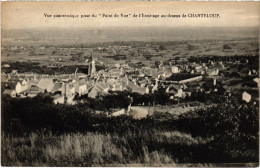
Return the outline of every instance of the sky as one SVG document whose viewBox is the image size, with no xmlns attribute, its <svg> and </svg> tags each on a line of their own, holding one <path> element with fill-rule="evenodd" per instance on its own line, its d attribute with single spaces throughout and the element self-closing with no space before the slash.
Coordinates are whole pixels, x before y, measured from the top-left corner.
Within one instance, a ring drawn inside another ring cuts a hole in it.
<svg viewBox="0 0 260 168">
<path fill-rule="evenodd" d="M 122 27 L 246 27 L 259 26 L 259 2 L 201 2 L 166 2 L 115 2 L 1 2 L 2 7 L 1 14 L 2 24 L 1 22 L 2 29 L 22 29 L 45 28 L 85 28 Z M 143 14 L 159 15 L 168 14 L 174 15 L 193 14 L 219 14 L 220 18 L 192 18 L 188 17 L 184 18 L 138 18 L 131 16 L 134 14 Z M 113 14 L 111 15 L 118 14 L 132 14 L 127 18 L 118 17 L 106 18 L 100 16 L 93 18 L 80 18 L 81 15 L 91 15 L 94 14 Z M 50 15 L 79 15 L 79 18 L 49 18 L 44 16 L 44 12 Z"/>
</svg>

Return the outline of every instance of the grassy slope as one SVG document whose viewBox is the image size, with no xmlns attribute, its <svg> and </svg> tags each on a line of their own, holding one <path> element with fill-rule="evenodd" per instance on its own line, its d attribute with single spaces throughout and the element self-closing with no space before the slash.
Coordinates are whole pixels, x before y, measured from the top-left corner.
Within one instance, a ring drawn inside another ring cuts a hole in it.
<svg viewBox="0 0 260 168">
<path fill-rule="evenodd" d="M 59 136 L 45 135 L 38 135 L 33 133 L 27 137 L 19 138 L 2 137 L 2 144 L 6 144 L 2 148 L 2 165 L 5 166 L 94 166 L 117 165 L 135 165 L 133 164 L 142 165 L 170 165 L 175 166 L 178 159 L 173 157 L 168 149 L 152 149 L 151 145 L 157 145 L 162 144 L 171 145 L 171 144 L 183 146 L 183 145 L 193 147 L 197 146 L 200 144 L 205 144 L 210 139 L 203 139 L 199 137 L 194 138 L 190 135 L 175 131 L 171 132 L 156 132 L 153 136 L 143 132 L 142 137 L 130 133 L 126 135 L 121 136 L 117 134 L 103 134 L 97 133 L 75 134 L 64 134 Z"/>
</svg>

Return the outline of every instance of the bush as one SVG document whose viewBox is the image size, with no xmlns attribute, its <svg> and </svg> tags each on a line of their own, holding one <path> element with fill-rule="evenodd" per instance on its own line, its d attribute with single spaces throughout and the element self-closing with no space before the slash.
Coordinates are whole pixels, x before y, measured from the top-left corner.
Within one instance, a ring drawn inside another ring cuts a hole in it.
<svg viewBox="0 0 260 168">
<path fill-rule="evenodd" d="M 134 119 L 128 116 L 108 117 L 102 114 L 95 114 L 94 110 L 90 108 L 92 102 L 73 106 L 69 105 L 55 105 L 48 96 L 40 95 L 33 98 L 17 99 L 13 99 L 7 96 L 2 98 L 2 138 L 10 135 L 20 137 L 29 135 L 33 132 L 37 132 L 45 136 L 52 132 L 53 136 L 75 133 L 88 134 L 86 133 L 95 132 L 103 135 L 116 134 L 119 138 L 112 142 L 121 150 L 131 151 L 131 156 L 126 156 L 122 153 L 123 158 L 138 160 L 138 158 L 131 158 L 139 156 L 139 161 L 148 162 L 154 159 L 159 161 L 177 158 L 178 162 L 257 162 L 258 156 L 257 150 L 258 148 L 258 108 L 252 104 L 246 104 L 230 98 L 223 99 L 223 103 L 213 105 L 180 115 L 178 118 L 170 118 L 163 121 L 150 118 L 146 118 L 139 120 Z M 28 142 L 23 141 L 22 144 L 30 143 L 32 147 L 37 145 L 38 136 L 31 135 Z M 14 142 L 3 141 L 4 147 L 7 144 L 12 145 Z M 19 120 L 21 125 L 14 125 L 14 119 Z M 30 156 L 23 156 L 27 161 Z M 32 150 L 26 146 L 25 151 Z M 10 152 L 7 156 L 13 157 Z M 120 160 L 121 156 L 114 160 Z M 103 163 L 96 160 L 95 163 Z M 4 151 L 8 152 L 9 148 Z M 37 150 L 30 152 L 35 153 Z"/>
</svg>

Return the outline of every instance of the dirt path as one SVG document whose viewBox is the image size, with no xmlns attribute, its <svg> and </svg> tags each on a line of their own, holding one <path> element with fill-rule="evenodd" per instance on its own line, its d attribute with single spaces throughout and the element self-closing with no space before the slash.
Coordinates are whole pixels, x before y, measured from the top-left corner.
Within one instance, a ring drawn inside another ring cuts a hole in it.
<svg viewBox="0 0 260 168">
<path fill-rule="evenodd" d="M 144 107 L 132 106 L 130 111 L 129 114 L 131 116 L 136 119 L 144 118 L 148 115 L 148 111 L 147 107 Z"/>
</svg>

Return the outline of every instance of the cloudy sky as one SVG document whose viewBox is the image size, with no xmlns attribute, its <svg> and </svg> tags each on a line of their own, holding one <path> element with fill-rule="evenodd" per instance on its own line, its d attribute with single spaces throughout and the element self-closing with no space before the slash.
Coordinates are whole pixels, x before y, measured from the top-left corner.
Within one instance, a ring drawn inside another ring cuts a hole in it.
<svg viewBox="0 0 260 168">
<path fill-rule="evenodd" d="M 2 2 L 2 11 L 1 9 L 2 25 L 2 29 L 16 29 L 39 28 L 69 28 L 73 27 L 77 28 L 96 27 L 173 27 L 188 26 L 201 27 L 205 26 L 210 27 L 222 26 L 227 27 L 238 27 L 259 26 L 259 2 Z M 221 18 L 137 18 L 132 17 L 133 14 L 143 14 L 159 15 L 168 14 L 174 15 L 191 14 L 219 14 Z M 80 18 L 81 15 L 91 15 L 94 14 L 113 14 L 131 14 L 131 16 L 127 18 L 117 17 L 119 18 L 104 18 L 101 16 L 94 18 Z M 44 12 L 50 15 L 79 15 L 79 18 L 48 18 L 44 16 Z"/>
</svg>

